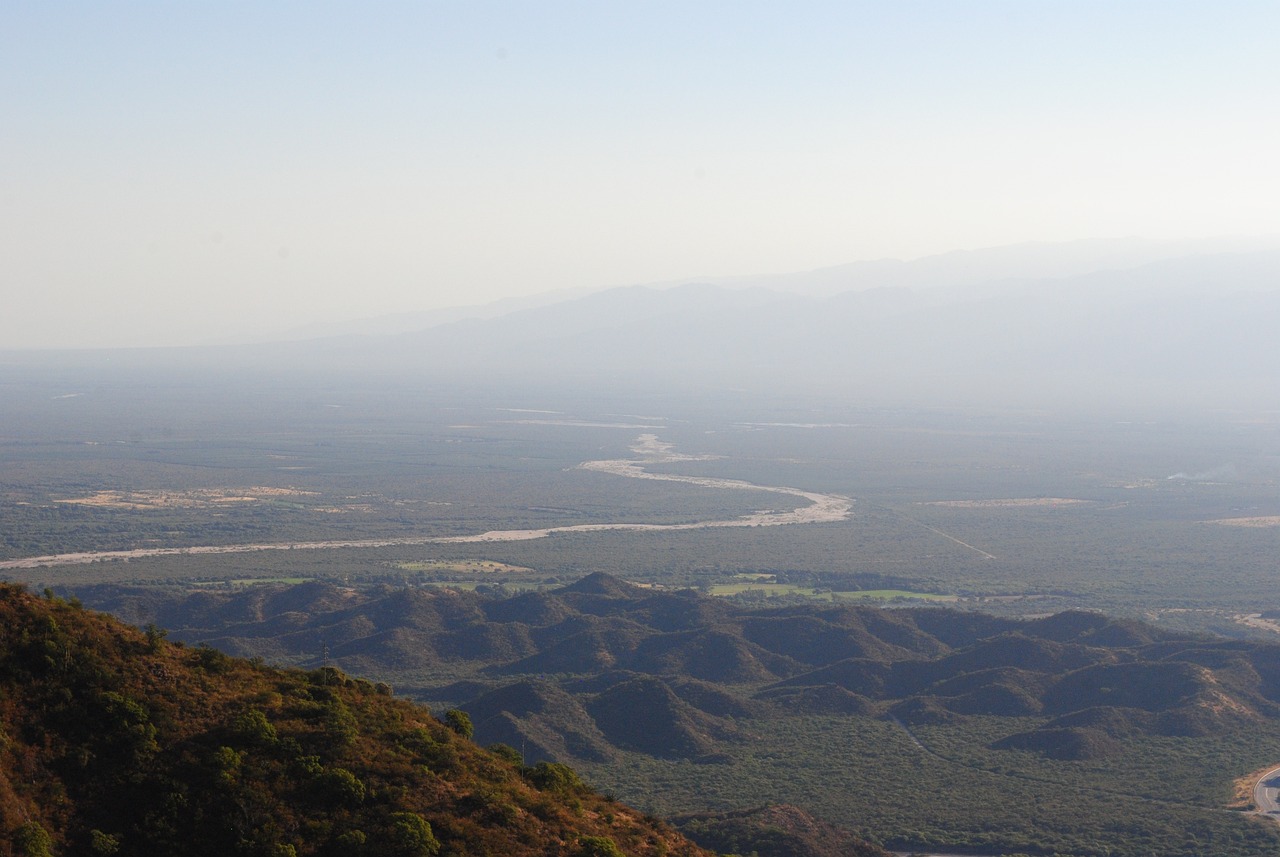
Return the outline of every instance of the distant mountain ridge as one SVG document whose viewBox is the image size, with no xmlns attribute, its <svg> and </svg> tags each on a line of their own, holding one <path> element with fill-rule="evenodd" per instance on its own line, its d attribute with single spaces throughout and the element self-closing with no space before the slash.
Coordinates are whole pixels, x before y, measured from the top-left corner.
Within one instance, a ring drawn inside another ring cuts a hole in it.
<svg viewBox="0 0 1280 857">
<path fill-rule="evenodd" d="M 111 351 L 110 372 L 244 372 L 285 374 L 292 378 L 357 377 L 470 384 L 565 385 L 676 391 L 731 389 L 759 393 L 781 390 L 897 405 L 1149 408 L 1222 407 L 1261 409 L 1280 407 L 1280 336 L 1280 241 L 1268 239 L 1167 244 L 1133 241 L 1023 246 L 948 254 L 907 262 L 869 262 L 785 275 L 691 279 L 661 286 L 627 286 L 560 299 L 516 301 L 354 327 L 323 338 L 220 347 Z M 3 360 L 16 366 L 91 363 L 98 371 L 104 352 L 9 352 Z"/>
<path fill-rule="evenodd" d="M 1280 342 L 1269 333 L 1280 319 L 1280 253 L 1272 251 L 1155 262 L 1130 270 L 1097 272 L 1064 279 L 1009 281 L 987 294 L 932 294 L 902 286 L 850 291 L 820 298 L 692 285 L 663 290 L 624 289 L 480 322 L 437 328 L 387 344 L 399 359 L 419 365 L 446 365 L 463 376 L 563 378 L 583 382 L 612 377 L 630 383 L 729 385 L 751 389 L 793 389 L 941 401 L 1020 401 L 1058 397 L 1064 400 L 1200 401 L 1245 391 L 1266 402 L 1275 397 L 1275 367 L 1280 364 Z"/>
<path fill-rule="evenodd" d="M 723 276 L 694 276 L 662 282 L 565 290 L 499 300 L 488 303 L 374 317 L 293 329 L 276 338 L 281 341 L 323 337 L 409 333 L 467 320 L 492 319 L 535 307 L 565 303 L 593 294 L 628 289 L 661 290 L 699 284 L 734 290 L 751 289 L 783 295 L 818 297 L 871 290 L 917 290 L 933 296 L 963 289 L 973 298 L 1008 289 L 1013 283 L 1053 280 L 1131 269 L 1155 263 L 1232 253 L 1250 253 L 1280 247 L 1280 237 L 1266 236 L 1251 238 L 1217 238 L 1163 242 L 1136 238 L 1096 239 L 1065 242 L 1036 242 L 933 254 L 909 260 L 890 258 L 864 260 L 804 271 Z"/>
<path fill-rule="evenodd" d="M 1155 263 L 1186 260 L 1196 257 L 1257 252 L 1280 249 L 1280 235 L 1164 241 L 1136 238 L 1088 239 L 1064 242 L 1031 242 L 933 254 L 909 260 L 891 259 L 864 260 L 801 272 L 687 279 L 664 284 L 677 286 L 694 280 L 732 287 L 755 287 L 813 296 L 825 296 L 877 288 L 902 288 L 934 293 L 953 293 L 962 290 L 972 297 L 1002 291 L 1019 282 L 1060 280 L 1103 272 L 1128 270 Z"/>
</svg>

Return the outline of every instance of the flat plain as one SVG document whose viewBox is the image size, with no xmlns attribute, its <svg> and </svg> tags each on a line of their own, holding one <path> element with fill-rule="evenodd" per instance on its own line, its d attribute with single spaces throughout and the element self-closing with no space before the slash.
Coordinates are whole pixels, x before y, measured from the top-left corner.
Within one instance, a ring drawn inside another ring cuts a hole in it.
<svg viewBox="0 0 1280 857">
<path fill-rule="evenodd" d="M 168 580 L 237 581 L 257 578 L 408 579 L 526 586 L 601 570 L 641 582 L 735 589 L 750 572 L 808 591 L 899 590 L 941 596 L 1000 612 L 1041 613 L 1071 607 L 1095 608 L 1166 624 L 1240 634 L 1269 633 L 1242 618 L 1280 609 L 1280 582 L 1273 572 L 1280 517 L 1280 415 L 1264 413 L 1071 413 L 888 408 L 719 393 L 698 398 L 557 390 L 380 387 L 350 381 L 297 383 L 99 373 L 70 368 L 45 374 L 10 371 L 2 375 L 6 419 L 0 439 L 0 562 L 76 552 L 130 552 L 88 563 L 5 569 L 7 575 L 38 585 Z M 850 499 L 848 515 L 815 523 L 750 527 L 751 517 L 813 507 L 809 499 L 768 487 Z M 627 462 L 651 478 L 629 478 L 594 462 Z M 200 553 L 258 545 L 315 548 Z M 546 537 L 515 540 L 511 531 L 557 530 Z M 671 456 L 641 455 L 644 442 L 662 444 Z"/>
</svg>

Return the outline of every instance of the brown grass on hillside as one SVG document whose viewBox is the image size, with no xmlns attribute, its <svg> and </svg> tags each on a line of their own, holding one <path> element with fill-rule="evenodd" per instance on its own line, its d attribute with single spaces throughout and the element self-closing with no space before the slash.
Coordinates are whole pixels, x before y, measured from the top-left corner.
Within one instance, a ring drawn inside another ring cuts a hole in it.
<svg viewBox="0 0 1280 857">
<path fill-rule="evenodd" d="M 1233 781 L 1232 800 L 1227 805 L 1227 809 L 1240 810 L 1253 810 L 1257 808 L 1254 802 L 1254 790 L 1260 778 L 1275 766 L 1269 765 L 1251 772 Z"/>
</svg>

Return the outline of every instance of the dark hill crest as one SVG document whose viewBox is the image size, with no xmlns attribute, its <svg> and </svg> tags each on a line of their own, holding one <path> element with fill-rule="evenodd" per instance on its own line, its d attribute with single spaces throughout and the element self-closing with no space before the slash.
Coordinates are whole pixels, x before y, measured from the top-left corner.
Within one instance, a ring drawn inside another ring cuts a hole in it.
<svg viewBox="0 0 1280 857">
<path fill-rule="evenodd" d="M 664 675 L 682 675 L 713 682 L 737 684 L 776 680 L 779 676 L 794 673 L 799 666 L 792 659 L 769 652 L 728 629 L 712 628 L 701 630 L 651 635 L 639 643 L 629 663 L 633 670 Z"/>
<path fill-rule="evenodd" d="M 686 631 L 725 623 L 733 613 L 733 607 L 723 600 L 704 597 L 690 589 L 674 592 L 653 592 L 636 603 L 630 612 L 633 618 L 661 631 Z"/>
<path fill-rule="evenodd" d="M 572 697 L 579 712 L 567 707 L 505 721 L 503 736 L 520 735 L 551 753 L 573 752 L 550 737 L 559 725 L 582 738 L 576 745 L 592 759 L 607 753 L 609 730 L 596 725 L 589 706 L 621 685 L 659 676 L 661 684 L 641 684 L 674 701 L 650 717 L 663 730 L 687 728 L 689 711 L 711 717 L 786 716 L 806 713 L 881 714 L 891 709 L 909 717 L 940 720 L 978 715 L 1053 717 L 1059 729 L 1090 728 L 1112 737 L 1130 734 L 1200 734 L 1280 716 L 1280 646 L 1176 634 L 1133 621 L 1073 610 L 1028 622 L 942 608 L 887 609 L 828 603 L 754 607 L 684 591 L 673 592 L 640 587 L 606 574 L 593 574 L 565 587 L 500 600 L 435 588 L 352 590 L 324 585 L 256 587 L 257 591 L 137 592 L 116 587 L 80 593 L 91 604 L 99 594 L 105 603 L 175 620 L 174 638 L 213 642 L 238 652 L 315 666 L 326 643 L 337 665 L 395 679 L 447 666 L 453 687 L 439 701 L 468 706 L 502 683 L 546 678 Z M 1113 712 L 1098 725 L 1071 715 L 1089 711 Z"/>
<path fill-rule="evenodd" d="M 601 730 L 614 745 L 659 757 L 710 760 L 718 740 L 737 740 L 739 735 L 737 728 L 718 718 L 698 710 L 684 701 L 663 680 L 650 676 L 641 676 L 606 689 L 587 705 L 587 709 Z"/>
<path fill-rule="evenodd" d="M 541 681 L 521 681 L 495 689 L 473 700 L 465 708 L 472 718 L 477 740 L 482 743 L 504 743 L 520 751 L 527 762 L 564 760 L 570 758 L 604 761 L 614 758 L 613 748 L 578 700 L 555 684 Z"/>
<path fill-rule="evenodd" d="M 911 656 L 912 651 L 885 641 L 869 632 L 856 614 L 834 617 L 845 621 L 830 622 L 827 615 L 796 615 L 747 617 L 742 624 L 743 637 L 757 646 L 800 663 L 825 665 L 851 657 L 889 661 Z"/>
<path fill-rule="evenodd" d="M 1086 728 L 1070 727 L 1066 728 L 1046 728 L 1029 732 L 1018 733 L 998 741 L 992 745 L 994 749 L 1008 749 L 1028 751 L 1056 760 L 1081 761 L 1095 760 L 1118 754 L 1122 749 L 1120 743 L 1106 733 Z"/>
<path fill-rule="evenodd" d="M 1045 696 L 1046 710 L 1059 714 L 1076 710 L 1101 706 L 1137 708 L 1149 711 L 1158 711 L 1176 707 L 1191 701 L 1198 695 L 1210 690 L 1214 684 L 1210 671 L 1197 665 L 1181 662 L 1160 662 L 1154 663 L 1100 664 L 1070 672 L 1057 681 Z"/>
<path fill-rule="evenodd" d="M 1095 613 L 1077 610 L 1069 610 L 1029 622 L 1022 630 L 1025 635 L 1065 643 L 1074 642 L 1092 646 L 1111 647 L 1136 647 L 1167 639 L 1171 636 L 1151 626 L 1132 620 L 1114 619 Z"/>
<path fill-rule="evenodd" d="M 637 599 L 648 594 L 648 590 L 604 572 L 594 572 L 562 588 L 559 592 L 585 595 L 602 596 L 610 598 L 627 599 Z"/>
<path fill-rule="evenodd" d="M 488 601 L 482 606 L 488 621 L 496 623 L 519 623 L 531 626 L 550 626 L 562 621 L 573 615 L 574 611 L 564 600 L 554 593 L 540 591 L 520 594 L 510 598 Z"/>
</svg>

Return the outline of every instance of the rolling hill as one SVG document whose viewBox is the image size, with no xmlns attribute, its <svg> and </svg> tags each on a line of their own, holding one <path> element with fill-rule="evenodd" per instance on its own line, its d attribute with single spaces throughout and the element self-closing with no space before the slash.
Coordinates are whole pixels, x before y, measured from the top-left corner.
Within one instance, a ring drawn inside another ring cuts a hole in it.
<svg viewBox="0 0 1280 857">
<path fill-rule="evenodd" d="M 238 591 L 158 594 L 150 588 L 94 587 L 80 593 L 86 600 L 138 624 L 167 624 L 177 638 L 202 642 L 231 652 L 315 663 L 323 647 L 342 668 L 374 676 L 427 676 L 442 669 L 471 676 L 470 683 L 423 688 L 425 697 L 444 697 L 473 711 L 478 735 L 511 743 L 516 737 L 546 758 L 608 758 L 610 745 L 666 756 L 711 758 L 717 742 L 738 740 L 738 720 L 786 714 L 836 712 L 891 714 L 908 723 L 977 716 L 1052 717 L 1045 729 L 1096 732 L 1088 753 L 1110 745 L 1101 738 L 1126 734 L 1197 735 L 1280 718 L 1280 646 L 1180 634 L 1077 610 L 1029 622 L 937 608 L 893 609 L 821 604 L 747 608 L 693 593 L 646 589 L 597 573 L 567 587 L 497 600 L 445 589 L 345 590 L 318 582 L 291 587 L 260 586 Z M 549 724 L 565 727 L 563 738 L 549 748 Z M 1039 747 L 1030 737 L 1005 746 Z M 1060 740 L 1047 753 L 1069 756 Z"/>
<path fill-rule="evenodd" d="M 1233 780 L 1280 755 L 1280 645 L 1178 632 L 1076 610 L 1029 621 L 935 607 L 880 608 L 817 602 L 771 606 L 642 587 L 597 572 L 565 587 L 501 598 L 439 588 L 339 587 L 326 584 L 190 590 L 110 586 L 81 588 L 78 597 L 142 625 L 163 617 L 176 639 L 317 667 L 324 653 L 345 670 L 393 682 L 421 699 L 467 711 L 479 742 L 502 742 L 534 761 L 572 764 L 658 815 L 752 812 L 762 804 L 794 804 L 886 846 L 1036 853 L 1230 855 L 1273 853 L 1280 830 L 1225 810 Z M 697 829 L 733 842 L 756 822 L 705 817 Z"/>
</svg>

